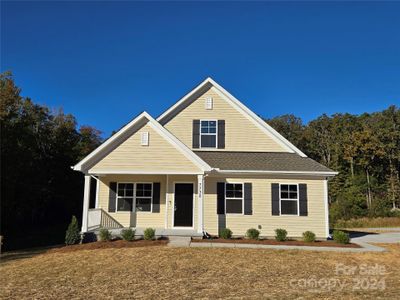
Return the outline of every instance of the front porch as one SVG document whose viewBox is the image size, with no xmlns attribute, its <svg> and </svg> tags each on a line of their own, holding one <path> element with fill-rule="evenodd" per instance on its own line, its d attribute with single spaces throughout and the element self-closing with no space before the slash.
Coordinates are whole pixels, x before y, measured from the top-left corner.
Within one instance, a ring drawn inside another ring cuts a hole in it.
<svg viewBox="0 0 400 300">
<path fill-rule="evenodd" d="M 82 232 L 96 232 L 101 228 L 107 228 L 115 235 L 119 234 L 122 229 L 127 228 L 135 229 L 135 235 L 139 237 L 143 236 L 143 230 L 150 227 L 155 229 L 157 237 L 179 236 L 202 237 L 204 229 L 203 220 L 203 194 L 204 176 L 200 174 L 164 174 L 160 175 L 140 174 L 94 174 L 85 176 L 84 202 L 82 224 Z M 95 195 L 95 203 L 89 208 L 91 192 Z M 96 189 L 91 191 L 90 186 L 92 180 L 96 181 Z M 147 186 L 148 190 L 143 191 L 143 185 Z"/>
<path fill-rule="evenodd" d="M 198 233 L 196 230 L 186 229 L 172 229 L 158 228 L 154 228 L 155 230 L 155 234 L 156 238 L 171 237 L 185 237 L 200 238 L 204 237 L 202 233 Z M 135 237 L 139 238 L 143 238 L 145 228 L 140 227 L 138 228 L 131 228 L 136 231 L 135 232 Z M 127 228 L 122 228 L 118 229 L 112 229 L 110 230 L 113 235 L 118 236 L 119 236 L 121 231 Z"/>
</svg>

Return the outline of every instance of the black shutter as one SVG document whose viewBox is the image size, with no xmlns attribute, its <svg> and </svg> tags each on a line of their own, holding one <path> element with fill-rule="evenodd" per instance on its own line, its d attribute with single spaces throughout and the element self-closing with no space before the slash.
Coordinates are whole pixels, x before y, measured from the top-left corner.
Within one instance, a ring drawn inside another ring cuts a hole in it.
<svg viewBox="0 0 400 300">
<path fill-rule="evenodd" d="M 308 215 L 308 211 L 307 188 L 307 184 L 299 184 L 299 210 L 300 208 L 299 215 L 302 216 L 306 216 Z"/>
<path fill-rule="evenodd" d="M 200 135 L 200 120 L 193 120 L 192 133 L 192 148 L 194 148 L 195 149 L 200 147 L 199 141 Z"/>
<path fill-rule="evenodd" d="M 116 193 L 117 187 L 117 183 L 115 182 L 110 182 L 109 185 L 109 199 L 108 212 L 115 212 L 116 210 L 116 198 L 117 194 Z"/>
<path fill-rule="evenodd" d="M 159 213 L 160 211 L 160 183 L 158 182 L 154 182 L 153 185 L 153 195 L 152 199 L 153 203 L 152 212 L 155 213 Z"/>
<path fill-rule="evenodd" d="M 218 182 L 217 185 L 217 214 L 221 215 L 225 214 L 225 183 L 223 182 Z"/>
<path fill-rule="evenodd" d="M 272 215 L 280 215 L 279 204 L 280 195 L 279 194 L 279 183 L 272 183 L 271 186 L 271 190 L 272 208 Z"/>
<path fill-rule="evenodd" d="M 225 147 L 225 120 L 218 120 L 218 143 L 217 148 L 220 149 L 224 149 Z"/>
<path fill-rule="evenodd" d="M 250 183 L 244 183 L 244 214 L 247 215 L 252 215 L 252 184 Z"/>
</svg>

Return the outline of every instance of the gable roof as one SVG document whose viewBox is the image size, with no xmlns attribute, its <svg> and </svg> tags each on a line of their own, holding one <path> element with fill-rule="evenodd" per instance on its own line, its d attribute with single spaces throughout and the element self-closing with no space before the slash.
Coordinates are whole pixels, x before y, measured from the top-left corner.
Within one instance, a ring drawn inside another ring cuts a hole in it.
<svg viewBox="0 0 400 300">
<path fill-rule="evenodd" d="M 338 173 L 307 157 L 302 157 L 296 153 L 274 152 L 235 152 L 197 151 L 194 152 L 205 161 L 213 168 L 222 173 L 228 173 L 233 172 L 246 173 L 295 174 L 304 174 L 330 176 L 336 175 Z"/>
<path fill-rule="evenodd" d="M 290 153 L 296 153 L 302 157 L 308 157 L 305 154 L 290 142 L 264 121 L 241 102 L 212 79 L 213 78 L 208 77 L 201 83 L 177 102 L 156 119 L 163 125 L 169 121 L 172 117 L 182 110 L 188 105 L 203 91 L 214 86 L 216 92 L 242 114 L 265 133 L 266 135 L 270 136 L 273 140 L 279 144 Z"/>
<path fill-rule="evenodd" d="M 116 133 L 88 155 L 73 167 L 74 170 L 85 172 L 95 163 L 105 155 L 112 151 L 114 149 L 123 141 L 139 129 L 146 124 L 148 124 L 159 134 L 163 137 L 180 152 L 203 171 L 210 171 L 211 167 L 193 152 L 184 144 L 166 129 L 162 126 L 152 117 L 147 112 L 143 112 L 122 128 Z"/>
</svg>

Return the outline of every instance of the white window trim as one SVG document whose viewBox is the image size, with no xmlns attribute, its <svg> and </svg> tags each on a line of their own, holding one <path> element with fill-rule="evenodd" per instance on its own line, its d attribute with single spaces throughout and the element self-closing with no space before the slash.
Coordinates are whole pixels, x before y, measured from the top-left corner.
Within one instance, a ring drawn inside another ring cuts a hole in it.
<svg viewBox="0 0 400 300">
<path fill-rule="evenodd" d="M 137 183 L 131 182 L 117 182 L 116 199 L 116 207 L 116 213 L 142 213 L 146 214 L 154 212 L 153 211 L 153 182 L 135 182 Z M 150 211 L 142 211 L 136 210 L 136 198 L 150 198 L 151 202 L 151 207 Z M 121 198 L 132 198 L 132 210 L 130 211 L 119 211 L 118 208 L 118 199 Z M 137 184 L 151 184 L 151 197 L 147 196 L 143 196 L 137 197 L 136 194 L 137 188 Z M 119 184 L 133 184 L 133 196 L 126 197 L 124 196 L 119 196 L 118 193 L 119 188 Z"/>
<path fill-rule="evenodd" d="M 214 119 L 202 119 L 200 120 L 199 133 L 199 148 L 206 149 L 218 149 L 218 120 Z M 216 139 L 216 142 L 215 147 L 202 147 L 201 142 L 201 136 L 203 135 L 215 135 Z M 202 125 L 201 125 L 203 121 L 209 121 L 207 122 L 214 121 L 216 122 L 216 133 L 202 133 L 201 130 Z"/>
<path fill-rule="evenodd" d="M 135 202 L 134 211 L 140 213 L 152 213 L 153 211 L 153 183 L 151 182 L 136 182 L 135 185 L 135 191 L 134 196 L 135 200 L 133 201 Z M 142 211 L 136 210 L 136 199 L 138 198 L 150 198 L 151 207 L 150 205 L 150 211 Z M 151 186 L 151 196 L 140 196 L 138 197 L 136 194 L 137 188 L 137 184 L 150 184 Z"/>
<path fill-rule="evenodd" d="M 225 201 L 224 206 L 225 210 L 224 212 L 226 216 L 226 214 L 233 215 L 244 215 L 244 183 L 242 182 L 225 182 L 224 195 Z M 227 192 L 226 185 L 228 184 L 238 184 L 242 185 L 242 196 L 241 198 L 231 197 L 226 197 L 226 190 Z M 226 201 L 227 200 L 237 200 L 237 201 L 241 200 L 242 202 L 242 213 L 227 213 L 226 208 L 227 208 Z"/>
<path fill-rule="evenodd" d="M 129 213 L 132 211 L 122 211 L 118 210 L 118 199 L 121 198 L 128 198 L 132 199 L 132 210 L 134 209 L 134 205 L 135 189 L 135 184 L 132 182 L 117 182 L 116 197 L 115 202 L 116 200 L 115 207 L 116 208 L 115 211 L 117 213 Z M 119 185 L 121 184 L 132 184 L 133 186 L 133 196 L 126 197 L 124 196 L 119 196 Z"/>
<path fill-rule="evenodd" d="M 299 184 L 297 183 L 280 183 L 279 186 L 279 210 L 280 216 L 293 216 L 295 217 L 300 215 L 299 212 Z M 281 198 L 281 185 L 296 185 L 297 187 L 297 198 L 295 199 L 291 199 Z M 281 211 L 281 200 L 288 201 L 296 201 L 297 203 L 297 214 L 282 214 Z"/>
</svg>

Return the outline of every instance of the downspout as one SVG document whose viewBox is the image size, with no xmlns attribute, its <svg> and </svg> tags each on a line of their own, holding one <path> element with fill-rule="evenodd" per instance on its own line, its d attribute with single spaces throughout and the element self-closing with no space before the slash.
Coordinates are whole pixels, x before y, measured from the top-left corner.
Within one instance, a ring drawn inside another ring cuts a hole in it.
<svg viewBox="0 0 400 300">
<path fill-rule="evenodd" d="M 203 192 L 202 198 L 203 196 L 202 207 L 202 232 L 204 238 L 204 236 L 208 238 L 212 237 L 204 230 L 204 209 L 205 191 L 205 179 L 209 174 L 210 173 L 206 173 L 203 175 L 202 190 L 202 194 Z"/>
</svg>

